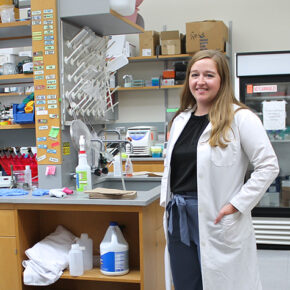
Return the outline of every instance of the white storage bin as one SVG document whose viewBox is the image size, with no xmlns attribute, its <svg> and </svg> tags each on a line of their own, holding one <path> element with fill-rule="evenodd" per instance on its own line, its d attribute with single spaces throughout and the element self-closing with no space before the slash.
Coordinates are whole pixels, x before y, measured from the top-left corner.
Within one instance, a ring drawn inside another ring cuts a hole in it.
<svg viewBox="0 0 290 290">
<path fill-rule="evenodd" d="M 18 56 L 13 54 L 2 54 L 4 55 L 0 55 L 0 65 L 3 65 L 5 63 L 12 63 L 16 65 L 18 61 Z"/>
</svg>

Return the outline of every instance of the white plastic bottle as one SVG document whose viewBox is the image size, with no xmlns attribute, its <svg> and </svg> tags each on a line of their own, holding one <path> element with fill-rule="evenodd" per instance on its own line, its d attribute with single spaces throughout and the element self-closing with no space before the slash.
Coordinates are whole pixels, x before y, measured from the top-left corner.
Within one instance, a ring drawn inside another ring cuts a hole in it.
<svg viewBox="0 0 290 290">
<path fill-rule="evenodd" d="M 83 252 L 83 247 L 80 247 L 79 244 L 73 244 L 71 245 L 71 249 L 69 252 L 69 271 L 71 276 L 79 276 L 83 275 L 84 271 L 83 259 L 83 255 L 82 250 Z"/>
<path fill-rule="evenodd" d="M 86 152 L 85 149 L 85 139 L 83 135 L 81 135 L 79 145 L 80 143 L 79 161 L 78 165 L 76 168 L 76 188 L 78 192 L 83 192 L 83 191 L 92 189 L 91 172 L 91 167 L 88 165 Z"/>
<path fill-rule="evenodd" d="M 121 165 L 120 156 L 119 154 L 115 156 L 114 155 L 113 167 L 114 165 L 114 170 L 113 172 L 115 177 L 121 177 Z"/>
<path fill-rule="evenodd" d="M 84 271 L 89 270 L 93 268 L 93 243 L 92 239 L 90 239 L 87 233 L 82 233 L 80 237 L 77 241 L 77 242 L 80 246 L 85 248 L 83 252 L 83 257 Z"/>
<path fill-rule="evenodd" d="M 32 177 L 31 170 L 29 165 L 26 165 L 25 168 L 24 175 L 24 179 L 25 185 L 27 188 L 28 189 L 32 189 Z"/>
<path fill-rule="evenodd" d="M 110 222 L 110 226 L 109 226 L 103 239 L 100 245 L 100 250 L 101 266 L 100 270 L 103 274 L 108 275 L 123 275 L 129 273 L 129 266 L 128 257 L 129 249 L 128 244 L 124 238 L 122 233 L 116 222 Z"/>
</svg>

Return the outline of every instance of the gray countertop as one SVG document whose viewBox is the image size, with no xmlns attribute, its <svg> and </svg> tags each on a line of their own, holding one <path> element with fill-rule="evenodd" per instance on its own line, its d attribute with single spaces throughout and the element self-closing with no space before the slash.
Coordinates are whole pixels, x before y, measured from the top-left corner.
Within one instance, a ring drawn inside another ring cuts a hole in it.
<svg viewBox="0 0 290 290">
<path fill-rule="evenodd" d="M 129 178 L 124 178 L 125 184 L 131 182 L 144 182 L 146 183 L 152 181 L 156 182 L 156 187 L 145 191 L 137 190 L 137 196 L 134 200 L 108 199 L 89 199 L 88 194 L 82 193 L 78 193 L 74 192 L 74 194 L 66 196 L 62 198 L 51 197 L 47 195 L 45 196 L 33 196 L 31 191 L 28 195 L 18 196 L 0 196 L 0 203 L 21 204 L 50 204 L 73 205 L 113 205 L 136 206 L 146 206 L 150 204 L 154 201 L 159 198 L 160 194 L 160 178 L 152 177 L 131 177 Z M 109 182 L 115 180 L 120 180 L 120 178 L 108 177 L 110 178 L 103 178 L 98 182 Z M 97 183 L 94 187 L 98 187 Z"/>
</svg>

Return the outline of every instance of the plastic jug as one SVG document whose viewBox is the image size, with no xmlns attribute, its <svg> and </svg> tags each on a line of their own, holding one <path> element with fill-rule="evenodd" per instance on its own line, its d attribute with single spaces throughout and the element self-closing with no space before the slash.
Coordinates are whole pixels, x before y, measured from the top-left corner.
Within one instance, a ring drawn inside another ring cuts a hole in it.
<svg viewBox="0 0 290 290">
<path fill-rule="evenodd" d="M 71 245 L 71 249 L 69 252 L 69 271 L 71 276 L 79 276 L 83 275 L 84 271 L 83 259 L 83 255 L 82 250 L 83 252 L 84 248 L 79 246 L 79 244 L 73 244 Z"/>
<path fill-rule="evenodd" d="M 115 222 L 110 222 L 110 226 L 109 226 L 103 239 L 100 245 L 101 266 L 100 270 L 103 274 L 108 275 L 123 275 L 129 272 L 128 257 L 129 249 L 128 244 L 124 238 L 122 233 L 117 223 Z"/>
<path fill-rule="evenodd" d="M 80 237 L 77 241 L 77 242 L 80 246 L 84 248 L 83 253 L 83 257 L 84 271 L 89 270 L 93 268 L 93 243 L 92 239 L 90 239 L 87 233 L 82 233 Z"/>
</svg>

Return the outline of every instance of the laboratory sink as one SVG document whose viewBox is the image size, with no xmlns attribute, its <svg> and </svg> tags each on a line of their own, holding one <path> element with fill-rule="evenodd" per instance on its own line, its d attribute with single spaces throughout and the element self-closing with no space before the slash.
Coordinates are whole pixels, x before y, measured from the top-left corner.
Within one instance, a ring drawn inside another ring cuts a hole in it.
<svg viewBox="0 0 290 290">
<path fill-rule="evenodd" d="M 157 177 L 156 180 L 152 179 L 147 180 L 143 178 L 144 179 L 135 179 L 125 178 L 124 181 L 125 182 L 126 190 L 143 191 L 148 191 L 160 185 L 161 181 Z M 102 181 L 101 181 L 94 184 L 94 187 L 98 187 L 116 189 L 123 189 L 122 183 L 121 179 L 107 179 Z"/>
</svg>

